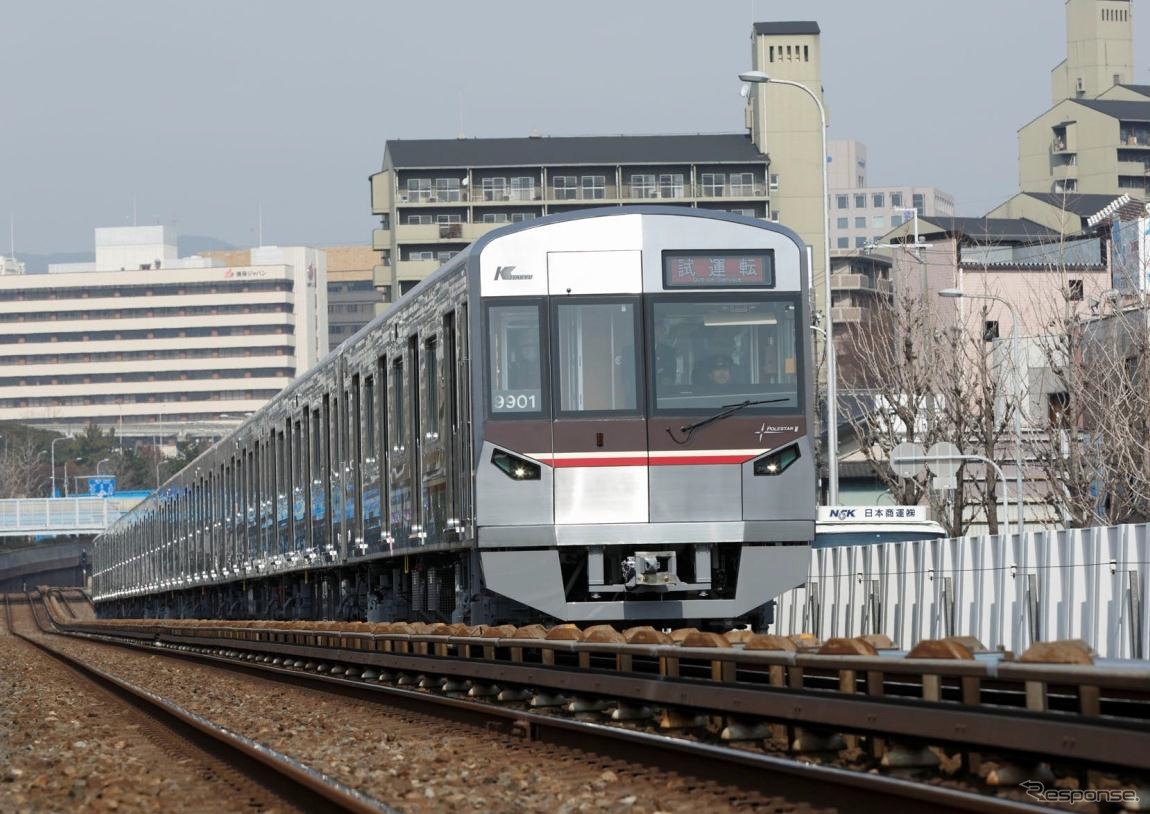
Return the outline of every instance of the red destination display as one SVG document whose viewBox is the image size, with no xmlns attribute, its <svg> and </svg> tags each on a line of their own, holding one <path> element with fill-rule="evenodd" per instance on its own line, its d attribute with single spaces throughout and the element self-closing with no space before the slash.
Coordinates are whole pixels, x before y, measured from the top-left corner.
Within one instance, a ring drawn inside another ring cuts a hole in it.
<svg viewBox="0 0 1150 814">
<path fill-rule="evenodd" d="M 730 288 L 749 287 L 774 288 L 773 252 L 721 252 L 699 253 L 666 252 L 664 256 L 664 282 L 666 288 Z"/>
</svg>

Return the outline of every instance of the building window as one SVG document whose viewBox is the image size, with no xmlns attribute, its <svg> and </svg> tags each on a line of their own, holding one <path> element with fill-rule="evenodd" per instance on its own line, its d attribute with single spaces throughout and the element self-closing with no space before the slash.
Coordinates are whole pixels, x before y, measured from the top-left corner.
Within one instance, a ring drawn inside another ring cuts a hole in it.
<svg viewBox="0 0 1150 814">
<path fill-rule="evenodd" d="M 1084 298 L 1084 294 L 1083 279 L 1071 279 L 1068 281 L 1069 285 L 1069 300 L 1074 301 L 1082 301 Z"/>
<path fill-rule="evenodd" d="M 533 200 L 535 196 L 535 178 L 528 176 L 512 177 L 510 180 L 511 200 Z"/>
<path fill-rule="evenodd" d="M 507 179 L 503 177 L 492 177 L 490 178 L 483 178 L 481 182 L 483 199 L 485 201 L 492 201 L 507 200 Z"/>
<path fill-rule="evenodd" d="M 582 198 L 587 199 L 596 200 L 605 198 L 605 187 L 606 177 L 602 175 L 586 175 L 581 177 L 582 193 Z"/>
<path fill-rule="evenodd" d="M 855 238 L 855 248 L 864 248 L 867 242 L 867 238 L 864 236 L 859 236 Z"/>
<path fill-rule="evenodd" d="M 457 213 L 440 213 L 435 216 L 435 222 L 438 224 L 458 224 L 462 223 L 462 216 Z"/>
<path fill-rule="evenodd" d="M 855 228 L 867 228 L 867 220 L 865 216 L 857 216 L 854 220 L 854 224 Z"/>
<path fill-rule="evenodd" d="M 885 193 L 872 193 L 872 204 L 873 208 L 885 208 Z"/>
<path fill-rule="evenodd" d="M 560 176 L 552 176 L 553 197 L 558 200 L 575 200 L 578 196 L 578 180 L 576 176 Z"/>
<path fill-rule="evenodd" d="M 420 202 L 430 200 L 432 180 L 428 178 L 409 178 L 407 181 L 407 188 L 408 192 L 407 199 L 410 202 Z"/>
<path fill-rule="evenodd" d="M 778 210 L 770 210 L 769 220 L 776 223 L 780 222 L 781 217 Z"/>
<path fill-rule="evenodd" d="M 700 178 L 703 195 L 709 197 L 715 197 L 724 195 L 726 176 L 722 173 L 701 173 Z"/>
<path fill-rule="evenodd" d="M 838 229 L 845 229 L 849 228 L 849 218 L 845 217 L 838 217 L 836 223 Z"/>
<path fill-rule="evenodd" d="M 837 240 L 837 249 L 849 249 L 849 238 L 845 237 L 839 237 Z"/>
<path fill-rule="evenodd" d="M 738 194 L 753 194 L 753 175 L 750 173 L 738 173 L 731 176 L 732 193 L 736 192 L 736 183 L 740 187 L 737 191 Z M 776 172 L 769 175 L 769 189 L 774 191 L 779 189 L 779 176 Z M 746 179 L 737 181 L 735 179 Z M 749 188 L 744 189 L 744 186 Z"/>
<path fill-rule="evenodd" d="M 866 208 L 866 194 L 855 194 L 854 198 L 854 202 L 855 208 Z"/>
<path fill-rule="evenodd" d="M 901 192 L 890 192 L 890 198 L 891 206 L 895 208 L 903 207 L 903 200 Z"/>
<path fill-rule="evenodd" d="M 836 209 L 845 209 L 849 208 L 849 196 L 844 194 L 837 194 L 836 197 Z"/>
<path fill-rule="evenodd" d="M 405 217 L 405 222 L 409 225 L 429 225 L 433 223 L 433 216 L 429 214 L 407 214 Z"/>
<path fill-rule="evenodd" d="M 517 212 L 511 214 L 510 218 L 511 222 L 522 222 L 533 219 L 537 217 L 534 213 L 526 212 Z"/>
<path fill-rule="evenodd" d="M 752 218 L 756 217 L 756 211 L 752 208 L 742 208 L 737 207 L 726 210 L 733 214 L 734 214 Z"/>
<path fill-rule="evenodd" d="M 450 202 L 456 202 L 461 200 L 461 194 L 460 190 L 461 180 L 457 178 L 436 178 L 434 181 L 434 193 L 431 200 Z"/>
<path fill-rule="evenodd" d="M 505 212 L 484 212 L 481 217 L 482 218 L 481 222 L 485 224 L 504 223 L 510 222 L 509 214 Z"/>
<path fill-rule="evenodd" d="M 656 186 L 655 175 L 651 174 L 632 174 L 629 181 L 630 185 L 630 193 L 632 198 L 653 198 L 657 197 L 657 190 Z"/>
<path fill-rule="evenodd" d="M 893 228 L 901 225 L 903 221 L 902 215 L 898 214 L 892 214 L 891 217 L 891 227 Z"/>
<path fill-rule="evenodd" d="M 886 228 L 885 221 L 885 216 L 881 215 L 877 215 L 872 217 L 872 228 L 881 229 Z"/>
<path fill-rule="evenodd" d="M 999 338 L 999 324 L 997 320 L 987 320 L 984 324 L 983 338 L 984 342 L 991 342 Z"/>
<path fill-rule="evenodd" d="M 665 198 L 680 198 L 684 197 L 684 175 L 681 173 L 659 174 L 659 187 L 660 197 Z"/>
<path fill-rule="evenodd" d="M 924 195 L 920 194 L 912 194 L 912 206 L 920 217 L 925 215 L 924 206 Z"/>
</svg>

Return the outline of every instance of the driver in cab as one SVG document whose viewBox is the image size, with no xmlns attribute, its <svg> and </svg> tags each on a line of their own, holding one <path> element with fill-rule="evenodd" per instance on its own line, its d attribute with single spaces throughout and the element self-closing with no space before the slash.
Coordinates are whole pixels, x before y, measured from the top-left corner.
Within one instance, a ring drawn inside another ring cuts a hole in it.
<svg viewBox="0 0 1150 814">
<path fill-rule="evenodd" d="M 732 385 L 732 368 L 730 360 L 726 357 L 721 355 L 716 355 L 709 360 L 704 381 L 705 389 L 715 392 L 721 392 L 729 390 Z"/>
</svg>

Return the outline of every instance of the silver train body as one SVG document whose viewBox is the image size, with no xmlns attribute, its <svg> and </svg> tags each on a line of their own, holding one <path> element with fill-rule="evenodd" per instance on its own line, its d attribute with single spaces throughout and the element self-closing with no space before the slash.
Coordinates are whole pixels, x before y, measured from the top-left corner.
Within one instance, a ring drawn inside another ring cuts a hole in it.
<svg viewBox="0 0 1150 814">
<path fill-rule="evenodd" d="M 557 215 L 493 231 L 459 254 L 96 540 L 92 593 L 103 615 L 298 618 L 490 622 L 540 619 L 578 622 L 759 621 L 769 600 L 806 579 L 815 514 L 810 318 L 805 251 L 793 233 L 773 224 L 697 209 L 625 206 Z"/>
</svg>

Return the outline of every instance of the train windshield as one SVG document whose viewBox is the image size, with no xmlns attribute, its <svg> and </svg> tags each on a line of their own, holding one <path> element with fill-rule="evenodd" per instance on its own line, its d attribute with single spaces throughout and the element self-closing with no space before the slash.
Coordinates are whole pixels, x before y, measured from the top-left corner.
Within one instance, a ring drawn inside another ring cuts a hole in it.
<svg viewBox="0 0 1150 814">
<path fill-rule="evenodd" d="M 686 409 L 711 409 L 748 400 L 783 399 L 766 410 L 794 410 L 800 406 L 800 375 L 797 360 L 801 344 L 796 325 L 797 299 L 755 299 L 743 293 L 736 299 L 701 297 L 694 301 L 681 298 L 658 300 L 652 306 L 653 361 L 656 411 L 678 411 Z"/>
</svg>

